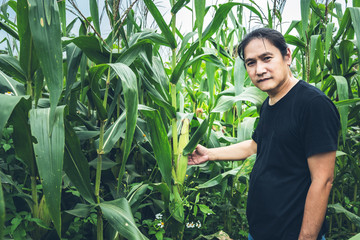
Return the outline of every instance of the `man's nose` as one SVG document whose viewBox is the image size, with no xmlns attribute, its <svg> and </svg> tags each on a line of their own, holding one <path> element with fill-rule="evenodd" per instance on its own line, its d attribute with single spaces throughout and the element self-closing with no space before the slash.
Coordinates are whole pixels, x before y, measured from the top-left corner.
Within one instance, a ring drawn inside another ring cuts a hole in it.
<svg viewBox="0 0 360 240">
<path fill-rule="evenodd" d="M 259 75 L 264 75 L 262 74 L 266 73 L 266 69 L 265 64 L 264 64 L 260 62 L 258 62 L 256 66 L 256 74 Z"/>
</svg>

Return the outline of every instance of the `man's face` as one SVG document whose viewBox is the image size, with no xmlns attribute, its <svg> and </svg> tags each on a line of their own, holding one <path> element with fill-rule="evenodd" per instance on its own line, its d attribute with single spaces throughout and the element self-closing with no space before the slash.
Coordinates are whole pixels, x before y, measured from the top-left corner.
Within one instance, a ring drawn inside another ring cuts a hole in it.
<svg viewBox="0 0 360 240">
<path fill-rule="evenodd" d="M 279 49 L 266 39 L 255 38 L 248 43 L 244 50 L 244 58 L 245 64 L 248 74 L 254 85 L 263 91 L 268 93 L 270 96 L 274 96 L 280 92 L 284 83 L 291 78 L 290 71 L 289 67 L 291 62 L 291 53 L 288 48 L 287 54 L 283 57 Z"/>
</svg>

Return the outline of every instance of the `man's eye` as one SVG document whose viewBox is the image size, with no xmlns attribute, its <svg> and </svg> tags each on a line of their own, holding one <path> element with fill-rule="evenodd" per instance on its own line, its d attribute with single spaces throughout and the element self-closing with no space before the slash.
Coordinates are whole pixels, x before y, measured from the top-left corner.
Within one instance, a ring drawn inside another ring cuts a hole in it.
<svg viewBox="0 0 360 240">
<path fill-rule="evenodd" d="M 264 56 L 264 61 L 268 61 L 272 58 L 269 56 L 265 57 Z"/>
<path fill-rule="evenodd" d="M 253 63 L 255 62 L 247 62 L 246 66 L 247 65 L 249 67 L 255 64 Z"/>
</svg>

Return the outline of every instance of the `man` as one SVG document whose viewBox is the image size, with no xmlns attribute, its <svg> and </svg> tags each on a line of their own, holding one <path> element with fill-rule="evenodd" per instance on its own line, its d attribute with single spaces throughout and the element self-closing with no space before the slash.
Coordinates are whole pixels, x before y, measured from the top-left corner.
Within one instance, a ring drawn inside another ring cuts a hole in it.
<svg viewBox="0 0 360 240">
<path fill-rule="evenodd" d="M 291 50 L 287 47 L 284 37 L 275 30 L 262 28 L 249 33 L 243 40 L 238 48 L 239 55 L 244 61 L 247 72 L 253 84 L 268 95 L 261 108 L 259 122 L 253 135 L 252 139 L 225 147 L 209 149 L 199 145 L 188 158 L 189 165 L 199 164 L 214 160 L 241 160 L 257 153 L 256 160 L 250 178 L 247 207 L 247 216 L 250 230 L 249 239 L 262 240 L 287 240 L 324 239 L 325 229 L 324 221 L 329 196 L 332 185 L 337 145 L 339 126 L 339 115 L 336 108 L 329 98 L 318 89 L 303 81 L 297 80 L 292 74 L 289 67 L 291 63 Z"/>
</svg>

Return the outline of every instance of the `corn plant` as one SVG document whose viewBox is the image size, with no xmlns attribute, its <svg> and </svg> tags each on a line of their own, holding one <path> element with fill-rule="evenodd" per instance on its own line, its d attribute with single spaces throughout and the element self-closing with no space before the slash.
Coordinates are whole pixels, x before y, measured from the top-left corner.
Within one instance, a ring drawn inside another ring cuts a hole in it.
<svg viewBox="0 0 360 240">
<path fill-rule="evenodd" d="M 13 49 L 8 38 L 6 53 L 0 55 L 0 106 L 0 129 L 6 143 L 0 152 L 0 157 L 6 159 L 0 172 L 3 189 L 0 193 L 0 224 L 5 223 L 4 235 L 21 239 L 27 237 L 35 239 L 59 238 L 136 239 L 182 239 L 221 236 L 223 230 L 235 239 L 247 236 L 247 226 L 245 212 L 249 173 L 255 160 L 254 156 L 242 162 L 216 163 L 187 167 L 187 156 L 199 142 L 209 147 L 217 147 L 249 139 L 257 121 L 259 107 L 267 95 L 251 85 L 242 61 L 236 55 L 236 45 L 248 30 L 243 21 L 244 11 L 250 11 L 257 23 L 269 27 L 281 27 L 281 0 L 268 5 L 266 15 L 253 0 L 248 3 L 229 2 L 221 5 L 208 6 L 206 1 L 170 0 L 172 18 L 169 23 L 165 21 L 156 2 L 148 0 L 127 1 L 125 8 L 121 0 L 108 0 L 102 12 L 96 0 L 89 0 L 90 16 L 85 16 L 79 9 L 76 1 L 19 0 L 6 2 L 1 9 L 9 7 L 16 12 L 16 21 L 12 21 L 3 9 L 0 18 L 0 27 L 9 34 L 16 44 Z M 327 94 L 339 108 L 342 128 L 335 180 L 330 205 L 330 235 L 335 239 L 353 234 L 358 230 L 358 160 L 359 97 L 358 57 L 360 36 L 358 1 L 343 11 L 342 6 L 333 0 L 324 4 L 310 1 L 301 1 L 302 19 L 292 23 L 285 33 L 286 41 L 295 47 L 293 69 L 296 76 L 315 85 Z M 177 17 L 182 10 L 190 11 L 194 17 L 192 32 L 182 34 L 178 28 Z M 144 6 L 151 15 L 158 29 L 146 29 L 145 16 L 137 15 Z M 101 28 L 101 12 L 107 17 L 112 31 L 106 37 Z M 77 17 L 67 24 L 66 13 L 68 6 Z M 70 33 L 76 21 L 81 23 L 77 34 Z M 213 11 L 213 19 L 208 25 L 203 19 Z M 161 53 L 165 49 L 172 53 L 168 57 Z M 23 211 L 18 210 L 20 197 Z M 198 231 L 189 231 L 196 226 Z"/>
</svg>

